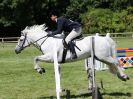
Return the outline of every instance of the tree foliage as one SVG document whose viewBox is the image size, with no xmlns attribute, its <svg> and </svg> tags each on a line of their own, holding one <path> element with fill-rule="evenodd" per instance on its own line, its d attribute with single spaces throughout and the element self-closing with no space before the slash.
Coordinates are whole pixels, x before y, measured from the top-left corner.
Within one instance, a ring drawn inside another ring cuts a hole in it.
<svg viewBox="0 0 133 99">
<path fill-rule="evenodd" d="M 133 14 L 131 13 L 132 11 L 132 7 L 127 8 L 130 10 L 122 10 L 118 12 L 113 12 L 112 10 L 108 9 L 92 9 L 88 12 L 82 15 L 81 14 L 83 26 L 84 28 L 84 32 L 87 33 L 94 33 L 98 32 L 98 33 L 117 32 L 129 32 L 133 31 Z"/>
<path fill-rule="evenodd" d="M 87 12 L 87 8 L 89 1 L 90 0 L 70 0 L 70 4 L 66 9 L 66 14 L 65 15 L 71 19 L 75 21 L 81 21 L 80 16 L 80 14 L 85 12 L 86 10 Z"/>
<path fill-rule="evenodd" d="M 66 7 L 69 3 L 69 1 L 65 0 L 68 2 L 64 2 L 61 0 L 1 0 L 0 3 L 0 30 L 1 36 L 9 36 L 7 35 L 15 36 L 20 35 L 20 31 L 25 27 L 28 25 L 41 24 L 46 22 L 49 27 L 51 26 L 50 21 L 49 14 L 52 9 L 60 10 L 60 12 L 64 12 Z"/>
<path fill-rule="evenodd" d="M 0 36 L 19 36 L 22 29 L 28 25 L 40 24 L 45 23 L 48 25 L 49 29 L 53 29 L 54 25 L 50 20 L 49 15 L 48 15 L 51 10 L 55 9 L 59 11 L 60 15 L 64 15 L 73 20 L 81 22 L 83 24 L 83 28 L 86 34 L 87 33 L 93 33 L 98 32 L 102 33 L 109 32 L 119 32 L 132 31 L 133 29 L 133 0 L 64 0 L 16 0 L 0 0 Z"/>
</svg>

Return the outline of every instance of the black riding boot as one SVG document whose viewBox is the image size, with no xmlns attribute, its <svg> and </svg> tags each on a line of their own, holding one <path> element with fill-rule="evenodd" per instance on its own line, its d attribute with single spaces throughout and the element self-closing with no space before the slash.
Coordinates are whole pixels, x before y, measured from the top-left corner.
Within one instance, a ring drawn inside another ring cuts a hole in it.
<svg viewBox="0 0 133 99">
<path fill-rule="evenodd" d="M 65 40 L 64 38 L 63 40 L 63 44 L 65 49 L 69 49 L 68 45 Z"/>
<path fill-rule="evenodd" d="M 72 54 L 72 59 L 76 59 L 77 57 L 74 46 L 74 44 L 70 41 L 68 44 L 70 51 Z"/>
</svg>

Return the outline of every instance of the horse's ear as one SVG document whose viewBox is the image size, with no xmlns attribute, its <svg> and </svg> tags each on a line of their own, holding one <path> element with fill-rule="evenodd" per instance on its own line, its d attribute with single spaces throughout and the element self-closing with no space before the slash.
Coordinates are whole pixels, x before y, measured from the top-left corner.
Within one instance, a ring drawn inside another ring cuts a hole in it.
<svg viewBox="0 0 133 99">
<path fill-rule="evenodd" d="M 27 29 L 29 27 L 27 26 L 24 28 Z"/>
<path fill-rule="evenodd" d="M 27 25 L 25 29 L 29 29 L 29 27 Z"/>
<path fill-rule="evenodd" d="M 42 25 L 38 26 L 42 29 L 45 27 L 43 23 Z"/>
<path fill-rule="evenodd" d="M 45 22 L 44 24 L 40 25 L 41 28 L 45 30 L 47 29 Z"/>
<path fill-rule="evenodd" d="M 44 28 L 46 25 L 45 23 L 41 25 L 43 25 Z"/>
<path fill-rule="evenodd" d="M 44 24 L 40 25 L 40 27 L 45 28 L 45 26 L 47 25 Z"/>
<path fill-rule="evenodd" d="M 45 27 L 44 30 L 47 30 L 48 28 L 49 27 Z"/>
</svg>

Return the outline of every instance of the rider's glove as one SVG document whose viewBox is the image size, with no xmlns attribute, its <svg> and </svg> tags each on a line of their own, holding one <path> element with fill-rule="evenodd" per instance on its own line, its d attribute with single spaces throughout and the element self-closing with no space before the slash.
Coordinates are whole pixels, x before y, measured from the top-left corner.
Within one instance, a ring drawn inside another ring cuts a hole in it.
<svg viewBox="0 0 133 99">
<path fill-rule="evenodd" d="M 49 36 L 47 37 L 53 36 L 52 32 L 48 32 L 47 36 Z"/>
</svg>

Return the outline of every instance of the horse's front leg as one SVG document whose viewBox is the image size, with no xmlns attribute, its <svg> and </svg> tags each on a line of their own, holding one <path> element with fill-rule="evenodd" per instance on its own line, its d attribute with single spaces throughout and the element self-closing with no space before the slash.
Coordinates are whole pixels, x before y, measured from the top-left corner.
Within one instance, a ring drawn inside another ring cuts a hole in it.
<svg viewBox="0 0 133 99">
<path fill-rule="evenodd" d="M 40 67 L 39 64 L 39 62 L 50 61 L 50 58 L 48 54 L 45 55 L 37 56 L 34 58 L 34 64 L 35 64 L 34 68 L 37 72 L 41 74 L 45 73 L 45 69 Z"/>
</svg>

